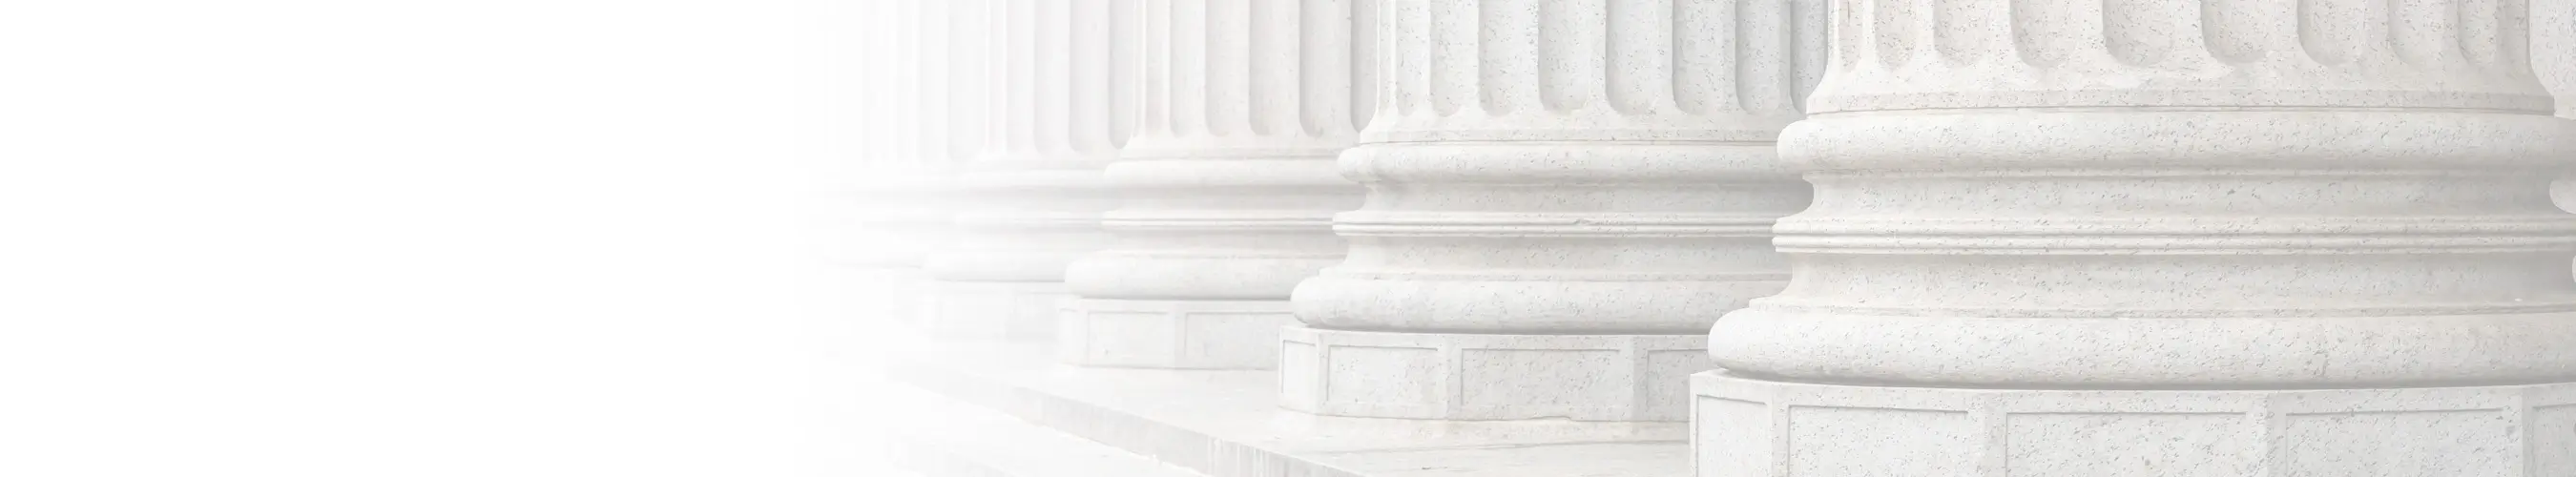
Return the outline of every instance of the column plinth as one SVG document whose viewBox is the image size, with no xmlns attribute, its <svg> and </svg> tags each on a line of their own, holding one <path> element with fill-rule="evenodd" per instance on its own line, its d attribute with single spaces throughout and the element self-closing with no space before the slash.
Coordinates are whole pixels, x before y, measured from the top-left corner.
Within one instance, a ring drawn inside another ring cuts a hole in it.
<svg viewBox="0 0 2576 477">
<path fill-rule="evenodd" d="M 1333 158 L 1355 140 L 1363 96 L 1353 95 L 1354 63 L 1365 65 L 1365 51 L 1353 49 L 1355 15 L 1352 0 L 1296 0 L 1228 1 L 1148 0 L 1144 6 L 1144 78 L 1139 132 L 1106 171 L 1107 182 L 1125 201 L 1102 218 L 1104 227 L 1119 238 L 1114 245 L 1072 264 L 1066 282 L 1077 296 L 1062 318 L 1058 352 L 1066 362 L 1083 365 L 1223 369 L 1268 369 L 1277 361 L 1280 327 L 1295 323 L 1285 299 L 1297 283 L 1341 259 L 1345 245 L 1330 232 L 1331 214 L 1358 207 L 1362 189 L 1335 173 Z"/>
<path fill-rule="evenodd" d="M 1282 376 L 1281 407 L 1314 414 L 1417 419 L 1492 420 L 1560 418 L 1583 421 L 1678 421 L 1687 418 L 1688 397 L 1685 385 L 1692 373 L 1710 368 L 1700 336 L 1673 334 L 1492 334 L 1354 331 L 1292 327 L 1286 331 L 1279 367 Z"/>
<path fill-rule="evenodd" d="M 2576 283 L 2564 263 L 2576 252 L 2576 218 L 2549 204 L 2549 183 L 2576 147 L 2570 122 L 2553 117 L 2522 50 L 2525 12 L 2518 3 L 2224 0 L 2162 9 L 2117 2 L 1992 3 L 1936 13 L 1894 0 L 1837 0 L 1835 58 L 1804 119 L 1781 134 L 1780 155 L 1817 188 L 1813 206 L 1778 222 L 1776 245 L 1796 270 L 1787 288 L 1716 321 L 1708 347 L 1720 368 L 1696 380 L 1701 475 L 2172 475 L 2180 473 L 2368 476 L 2561 474 L 2576 446 L 2525 447 L 2566 434 L 2527 427 L 2576 425 L 2567 395 L 2576 373 Z M 1885 458 L 1853 459 L 1863 442 Z"/>
<path fill-rule="evenodd" d="M 1769 248 L 1771 222 L 1806 205 L 1809 189 L 1775 159 L 1772 142 L 1782 127 L 1800 117 L 1799 99 L 1822 66 L 1822 10 L 1812 3 L 1788 1 L 1646 3 L 1389 0 L 1382 9 L 1380 103 L 1359 144 L 1338 159 L 1343 175 L 1369 188 L 1363 207 L 1334 217 L 1334 231 L 1351 243 L 1348 259 L 1297 286 L 1291 301 L 1304 327 L 1293 334 L 1281 372 L 1289 407 L 1322 414 L 1374 417 L 1486 419 L 1680 420 L 1686 396 L 1679 377 L 1707 365 L 1688 355 L 1700 330 L 1749 299 L 1778 292 L 1788 278 L 1787 262 Z M 1434 374 L 1446 388 L 1407 388 Z"/>
</svg>

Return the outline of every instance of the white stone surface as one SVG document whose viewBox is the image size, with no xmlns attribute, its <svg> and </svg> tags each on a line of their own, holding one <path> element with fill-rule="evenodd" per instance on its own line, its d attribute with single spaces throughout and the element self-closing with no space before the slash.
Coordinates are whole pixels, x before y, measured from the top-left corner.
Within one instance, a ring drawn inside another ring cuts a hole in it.
<svg viewBox="0 0 2576 477">
<path fill-rule="evenodd" d="M 922 321 L 974 322 L 966 326 L 925 325 L 950 330 L 1029 330 L 1042 336 L 1052 332 L 1053 324 L 1023 328 L 1020 323 L 1053 321 L 1061 308 L 1065 267 L 1073 260 L 1106 246 L 1109 238 L 1100 228 L 1100 214 L 1115 205 L 1104 186 L 1101 168 L 1113 158 L 1132 125 L 1132 92 L 1122 86 L 1132 80 L 1132 51 L 1135 29 L 1133 2 L 1123 0 L 998 0 L 955 2 L 977 11 L 971 16 L 996 44 L 988 54 L 962 56 L 954 61 L 989 60 L 987 73 L 997 78 L 990 140 L 958 178 L 958 187 L 972 197 L 954 221 L 961 234 L 949 246 L 926 259 L 923 267 L 940 283 L 929 298 L 943 305 L 925 309 Z M 1028 314 L 1002 317 L 976 315 L 996 311 Z M 996 292 L 1032 294 L 1008 298 L 991 294 Z M 1013 323 L 1007 327 L 989 327 L 986 323 Z"/>
<path fill-rule="evenodd" d="M 1684 424 L 1641 422 L 1588 422 L 1553 419 L 1498 421 L 1453 421 L 1332 417 L 1280 409 L 1277 374 L 1252 370 L 1178 370 L 1063 366 L 1042 343 L 938 342 L 906 341 L 886 354 L 900 360 L 888 370 L 891 378 L 962 401 L 998 410 L 1025 421 L 1215 477 L 1424 477 L 1469 475 L 1483 477 L 1680 477 L 1691 472 Z"/>
<path fill-rule="evenodd" d="M 1711 368 L 1701 337 L 1689 335 L 1519 335 L 1370 332 L 1293 327 L 1285 330 L 1280 369 L 1281 407 L 1325 415 L 1457 420 L 1566 419 L 1585 421 L 1682 421 L 1687 415 L 1687 376 Z"/>
<path fill-rule="evenodd" d="M 2576 0 L 2530 0 L 2531 39 L 2529 48 L 2535 74 L 2556 100 L 2558 117 L 2576 119 Z M 2563 209 L 2576 211 L 2576 167 L 2571 167 L 2554 186 L 2553 197 Z"/>
<path fill-rule="evenodd" d="M 1786 263 L 1768 248 L 1771 220 L 1799 209 L 1808 200 L 1806 187 L 1778 165 L 1770 143 L 1781 127 L 1799 117 L 1797 96 L 1821 62 L 1821 34 L 1819 9 L 1789 1 L 1701 2 L 1610 10 L 1600 3 L 1389 0 L 1382 11 L 1380 106 L 1360 144 L 1340 158 L 1344 175 L 1371 188 L 1366 207 L 1336 216 L 1335 230 L 1351 242 L 1351 258 L 1300 285 L 1294 297 L 1300 319 L 1319 328 L 1512 333 L 1694 333 L 1747 299 L 1777 292 L 1786 278 Z"/>
<path fill-rule="evenodd" d="M 1717 322 L 1710 343 L 1722 366 L 1737 372 L 1813 379 L 2013 386 L 2335 386 L 2443 382 L 2576 380 L 2576 283 L 2558 263 L 2576 251 L 2576 218 L 2550 204 L 2545 190 L 2558 167 L 2576 155 L 2575 123 L 2548 116 L 2552 105 L 2525 68 L 2517 34 L 2484 35 L 2479 23 L 2424 24 L 2399 36 L 2360 15 L 2429 15 L 2443 8 L 2504 8 L 2475 2 L 2414 2 L 2391 14 L 2378 2 L 2335 0 L 2296 10 L 2269 1 L 2231 0 L 2212 4 L 2235 14 L 2203 29 L 2198 15 L 2159 10 L 2120 11 L 2108 26 L 2079 22 L 2062 28 L 2108 28 L 2112 47 L 2055 39 L 2063 15 L 2100 20 L 2090 9 L 2033 5 L 2010 11 L 2018 24 L 2008 32 L 1976 22 L 1872 30 L 1864 18 L 1846 17 L 1837 68 L 1810 101 L 1817 114 L 1784 132 L 1780 151 L 1820 189 L 1816 205 L 1778 224 L 1776 245 L 1796 261 L 1798 276 L 1788 290 Z M 1934 32 L 1980 48 L 1934 48 L 1923 39 Z M 2419 42 L 2466 37 L 2468 50 Z M 2336 36 L 2286 35 L 2293 28 Z"/>
<path fill-rule="evenodd" d="M 1706 372 L 1692 377 L 1700 477 L 1782 477 L 1796 475 L 1897 475 L 2151 477 L 2178 476 L 2461 476 L 2530 477 L 2576 475 L 2576 383 L 2506 386 L 2323 390 L 1999 390 L 1847 386 L 1766 381 Z"/>
<path fill-rule="evenodd" d="M 875 395 L 883 405 L 878 421 L 886 432 L 889 458 L 898 468 L 916 471 L 925 477 L 1190 477 L 1201 475 L 1145 457 L 1025 422 L 999 411 L 952 400 L 908 386 L 889 386 Z"/>
<path fill-rule="evenodd" d="M 915 326 L 929 302 L 925 297 L 932 283 L 918 267 L 853 267 L 845 271 L 847 290 L 853 294 L 852 314 L 898 326 Z"/>
<path fill-rule="evenodd" d="M 1044 338 L 1053 336 L 1057 325 L 1055 314 L 1064 308 L 1072 296 L 1061 283 L 1034 282 L 931 281 L 923 285 L 919 308 L 922 318 L 912 324 L 928 336 L 946 338 Z"/>
<path fill-rule="evenodd" d="M 1396 386 L 1430 386 L 1428 371 L 1445 366 L 1485 374 L 1449 382 L 1470 391 L 1353 390 L 1283 398 L 1316 412 L 1387 417 L 1482 419 L 1557 415 L 1588 419 L 1677 419 L 1679 390 L 1666 406 L 1596 386 L 1642 386 L 1652 378 L 1639 374 L 1583 376 L 1569 382 L 1510 378 L 1511 372 L 1572 373 L 1634 369 L 1622 357 L 1594 363 L 1595 353 L 1553 351 L 1549 339 L 1677 341 L 1694 336 L 1727 311 L 1784 287 L 1789 267 L 1768 245 L 1771 222 L 1806 205 L 1809 189 L 1778 163 L 1771 144 L 1781 127 L 1801 117 L 1799 100 L 1824 63 L 1820 4 L 1783 0 L 1622 5 L 1588 2 L 1386 0 L 1380 10 L 1378 108 L 1358 144 L 1339 158 L 1342 174 L 1369 189 L 1363 208 L 1334 216 L 1334 231 L 1351 242 L 1347 260 L 1298 285 L 1291 298 L 1298 319 L 1311 328 L 1420 334 L 1412 345 L 1473 343 L 1486 334 L 1517 334 L 1535 361 L 1484 368 L 1449 357 L 1371 360 L 1334 358 L 1329 369 L 1282 364 L 1283 379 L 1300 382 L 1360 379 Z"/>
<path fill-rule="evenodd" d="M 1140 130 L 1106 171 L 1107 182 L 1125 201 L 1104 217 L 1104 227 L 1119 237 L 1117 245 L 1071 264 L 1065 278 L 1073 291 L 1086 299 L 1074 302 L 1064 329 L 1091 331 L 1083 336 L 1065 336 L 1065 347 L 1088 350 L 1065 354 L 1074 363 L 1189 368 L 1270 367 L 1277 344 L 1276 324 L 1248 334 L 1243 325 L 1283 321 L 1288 294 L 1298 282 L 1340 259 L 1346 244 L 1330 232 L 1330 215 L 1358 207 L 1362 190 L 1334 173 L 1333 158 L 1354 141 L 1365 98 L 1352 95 L 1356 65 L 1366 65 L 1368 55 L 1353 48 L 1356 23 L 1353 0 L 1147 0 L 1144 5 L 1142 110 Z M 1205 314 L 1209 307 L 1238 310 L 1246 307 L 1277 309 L 1262 317 Z M 1166 342 L 1231 351 L 1214 353 L 1163 349 Z M 1131 320 L 1142 311 L 1197 319 Z M 1116 349 L 1131 343 L 1147 349 Z"/>
<path fill-rule="evenodd" d="M 1817 187 L 1814 205 L 1777 223 L 1775 244 L 1796 270 L 1788 288 L 1715 322 L 1708 349 L 1733 378 L 1702 378 L 1697 429 L 1702 475 L 2307 475 L 2347 477 L 2564 475 L 2576 452 L 2559 412 L 2576 373 L 2576 282 L 2565 263 L 2576 254 L 2576 218 L 2549 203 L 2548 184 L 2576 153 L 2576 124 L 2551 116 L 2553 106 L 2528 67 L 2522 3 L 2467 1 L 1975 2 L 1936 12 L 1915 1 L 1836 0 L 1834 63 L 1808 104 L 1811 116 L 1782 132 L 1780 156 Z"/>
<path fill-rule="evenodd" d="M 858 167 L 836 171 L 835 183 L 846 192 L 832 199 L 839 228 L 826 252 L 838 263 L 869 270 L 877 286 L 867 289 L 869 315 L 899 317 L 906 321 L 918 316 L 925 273 L 921 269 L 926 257 L 952 240 L 956 201 L 953 177 L 957 168 L 980 147 L 987 81 L 975 61 L 949 61 L 953 57 L 971 57 L 984 51 L 971 3 L 934 0 L 891 0 L 872 3 L 869 62 L 885 69 L 885 73 L 861 75 L 868 114 L 861 141 L 868 145 Z"/>
<path fill-rule="evenodd" d="M 1058 355 L 1065 363 L 1081 365 L 1189 369 L 1271 369 L 1278 360 L 1281 327 L 1296 324 L 1283 300 L 1112 300 L 1077 298 L 1067 302 L 1056 335 Z"/>
</svg>

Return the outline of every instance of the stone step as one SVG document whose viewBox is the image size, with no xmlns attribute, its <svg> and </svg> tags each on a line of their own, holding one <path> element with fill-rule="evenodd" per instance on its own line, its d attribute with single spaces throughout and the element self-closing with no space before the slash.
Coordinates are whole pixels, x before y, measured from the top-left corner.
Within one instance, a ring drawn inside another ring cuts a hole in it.
<svg viewBox="0 0 2576 477">
<path fill-rule="evenodd" d="M 938 396 L 923 390 L 898 385 L 886 387 L 881 394 L 887 433 L 888 458 L 899 468 L 923 477 L 1204 477 L 1140 455 L 1037 426 L 1002 413 Z"/>
<path fill-rule="evenodd" d="M 1420 477 L 1469 475 L 1499 477 L 1684 477 L 1692 474 L 1686 424 L 1671 422 L 1590 422 L 1555 419 L 1500 421 L 1444 421 L 1316 416 L 1277 407 L 1278 375 L 1269 371 L 1217 371 L 1090 368 L 1059 365 L 1044 343 L 898 340 L 908 348 L 890 353 L 889 378 L 1039 426 L 1214 477 Z"/>
</svg>

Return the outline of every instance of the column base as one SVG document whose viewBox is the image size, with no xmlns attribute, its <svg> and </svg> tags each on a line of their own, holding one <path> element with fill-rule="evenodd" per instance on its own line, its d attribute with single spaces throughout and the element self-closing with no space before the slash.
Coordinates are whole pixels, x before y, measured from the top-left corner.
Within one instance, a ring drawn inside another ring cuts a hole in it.
<svg viewBox="0 0 2576 477">
<path fill-rule="evenodd" d="M 1068 304 L 1059 321 L 1056 352 L 1061 361 L 1074 365 L 1174 369 L 1273 369 L 1279 356 L 1279 329 L 1297 323 L 1285 300 L 1233 301 L 1073 299 Z"/>
<path fill-rule="evenodd" d="M 1054 319 L 1071 296 L 1062 282 L 981 282 L 933 281 L 926 286 L 917 327 L 930 336 L 946 338 L 1043 338 L 1051 336 L 1055 330 Z"/>
<path fill-rule="evenodd" d="M 2006 390 L 1849 386 L 1765 381 L 1709 371 L 1691 377 L 1694 456 L 1699 477 L 1783 477 L 1795 475 L 2128 476 L 2246 476 L 2389 477 L 2452 476 L 2529 477 L 2576 475 L 2576 383 L 2510 386 L 2324 390 Z"/>
<path fill-rule="evenodd" d="M 1581 421 L 1683 421 L 1688 415 L 1687 375 L 1714 368 L 1705 352 L 1705 335 L 1516 335 L 1342 331 L 1290 326 L 1282 329 L 1283 342 L 1279 367 L 1282 407 L 1320 415 L 1390 418 L 1476 420 L 1563 418 Z"/>
</svg>

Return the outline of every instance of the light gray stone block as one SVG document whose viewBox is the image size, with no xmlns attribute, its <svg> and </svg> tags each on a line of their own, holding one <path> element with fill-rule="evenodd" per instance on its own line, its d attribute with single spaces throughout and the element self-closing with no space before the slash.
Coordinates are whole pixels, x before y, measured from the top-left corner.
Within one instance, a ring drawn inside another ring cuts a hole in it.
<svg viewBox="0 0 2576 477">
<path fill-rule="evenodd" d="M 1336 416 L 1426 419 L 1489 420 L 1561 418 L 1588 421 L 1677 421 L 1685 418 L 1687 375 L 1710 368 L 1700 337 L 1693 335 L 1523 335 L 1367 332 L 1288 327 L 1283 332 L 1279 370 L 1281 406 L 1294 410 Z"/>
<path fill-rule="evenodd" d="M 2576 383 L 2505 386 L 2327 390 L 2007 390 L 1853 386 L 1766 381 L 1711 371 L 1692 376 L 1695 462 L 1700 477 L 1749 477 L 1897 475 L 2151 477 L 2223 476 L 2344 477 L 2558 477 L 2576 474 Z"/>
<path fill-rule="evenodd" d="M 1055 331 L 1057 317 L 1071 297 L 1061 282 L 968 282 L 944 281 L 927 284 L 928 292 L 921 305 L 922 318 L 915 324 L 927 335 L 946 338 L 1050 338 Z"/>
<path fill-rule="evenodd" d="M 1280 328 L 1297 323 L 1283 300 L 1227 301 L 1120 300 L 1076 298 L 1068 301 L 1056 333 L 1058 358 L 1071 365 L 1185 369 L 1272 369 L 1279 355 Z"/>
</svg>

